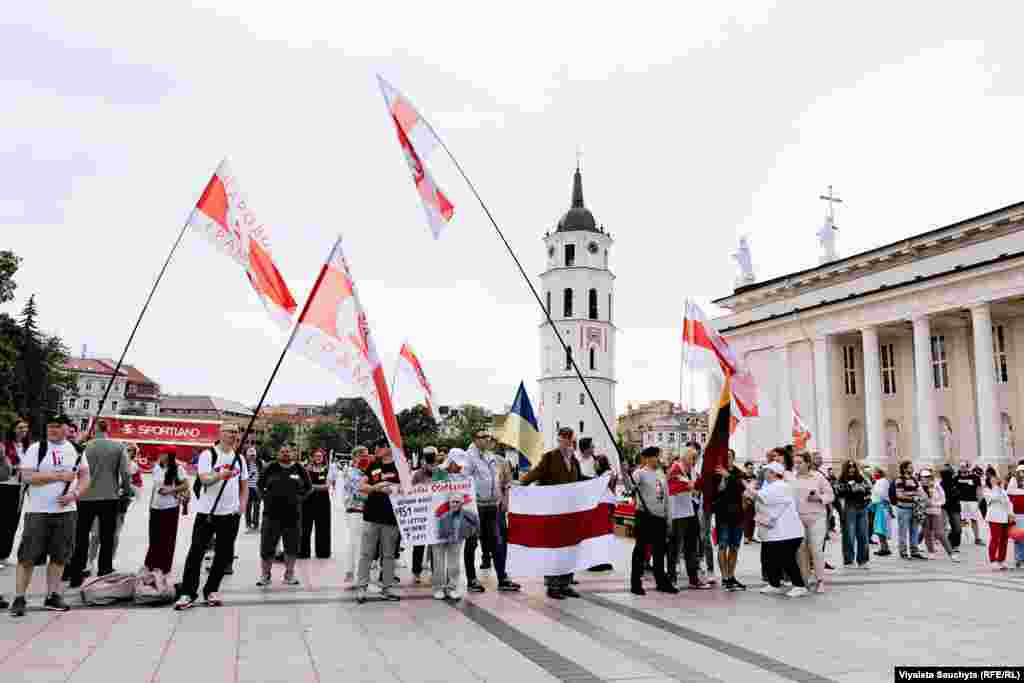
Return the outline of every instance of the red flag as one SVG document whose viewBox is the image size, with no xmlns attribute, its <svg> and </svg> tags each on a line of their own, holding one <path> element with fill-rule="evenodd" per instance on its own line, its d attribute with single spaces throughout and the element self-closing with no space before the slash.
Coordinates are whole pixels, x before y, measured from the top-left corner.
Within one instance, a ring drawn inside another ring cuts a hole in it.
<svg viewBox="0 0 1024 683">
<path fill-rule="evenodd" d="M 440 142 L 429 125 L 420 115 L 408 99 L 378 75 L 379 84 L 391 119 L 394 124 L 401 148 L 411 171 L 416 189 L 421 199 L 432 234 L 436 240 L 446 225 L 454 216 L 454 206 L 437 184 L 424 162 Z"/>
<path fill-rule="evenodd" d="M 296 326 L 294 348 L 304 356 L 338 376 L 350 391 L 366 400 L 380 422 L 391 445 L 403 489 L 411 486 L 411 472 L 404 454 L 402 441 L 389 390 L 365 313 L 358 296 L 339 237 L 311 292 Z"/>
<path fill-rule="evenodd" d="M 792 435 L 794 447 L 797 451 L 805 450 L 808 443 L 812 435 L 807 425 L 803 422 L 794 402 L 792 406 Z"/>
<path fill-rule="evenodd" d="M 709 438 L 705 447 L 701 472 L 703 499 L 703 506 L 706 513 L 710 512 L 717 492 L 714 482 L 717 467 L 728 467 L 728 457 L 731 415 L 731 402 L 730 379 L 726 375 L 726 380 L 717 403 L 712 406 L 713 411 L 709 423 Z"/>
<path fill-rule="evenodd" d="M 409 344 L 404 342 L 397 361 L 399 370 L 417 384 L 423 393 L 427 409 L 436 421 L 440 419 L 434 407 L 433 392 L 430 384 L 426 377 L 424 370 L 418 357 Z"/>
<path fill-rule="evenodd" d="M 704 369 L 715 372 L 718 367 L 724 375 L 732 379 L 732 396 L 739 414 L 744 417 L 753 417 L 759 415 L 757 392 L 757 387 L 752 373 L 738 358 L 724 338 L 713 328 L 702 310 L 697 304 L 687 300 L 685 304 L 682 341 L 689 367 Z"/>
<path fill-rule="evenodd" d="M 224 159 L 211 178 L 190 217 L 189 224 L 219 250 L 240 265 L 245 270 L 248 280 L 276 325 L 287 331 L 290 327 L 297 305 L 271 256 L 269 228 L 257 220 L 238 184 L 228 162 Z"/>
</svg>

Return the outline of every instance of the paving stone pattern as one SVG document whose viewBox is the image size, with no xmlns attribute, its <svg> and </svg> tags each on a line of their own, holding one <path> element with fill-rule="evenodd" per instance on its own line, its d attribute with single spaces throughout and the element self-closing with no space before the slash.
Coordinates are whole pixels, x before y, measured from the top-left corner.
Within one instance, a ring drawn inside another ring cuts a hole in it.
<svg viewBox="0 0 1024 683">
<path fill-rule="evenodd" d="M 1014 607 L 1024 594 L 1024 571 L 992 572 L 986 565 L 985 548 L 967 545 L 959 566 L 945 558 L 921 563 L 874 557 L 869 570 L 836 571 L 826 594 L 795 600 L 759 595 L 758 546 L 743 546 L 738 575 L 751 589 L 744 593 L 684 591 L 676 597 L 654 592 L 639 598 L 626 591 L 630 541 L 621 538 L 616 573 L 578 575 L 582 600 L 550 601 L 539 578 L 521 579 L 523 594 L 498 594 L 493 573 L 482 573 L 486 594 L 469 594 L 458 605 L 432 600 L 428 583 L 412 585 L 408 548 L 400 571 L 402 602 L 357 604 L 344 583 L 346 531 L 342 511 L 335 507 L 333 559 L 299 561 L 300 588 L 280 585 L 282 567 L 275 564 L 275 586 L 265 591 L 254 586 L 259 573 L 257 534 L 240 534 L 235 572 L 224 581 L 225 607 L 177 613 L 168 608 L 83 607 L 73 590 L 65 594 L 75 608 L 63 615 L 41 610 L 43 577 L 38 570 L 30 592 L 30 614 L 17 620 L 0 613 L 0 680 L 33 683 L 56 681 L 389 681 L 414 683 L 477 681 L 627 681 L 637 683 L 660 681 L 794 681 L 847 683 L 894 680 L 894 665 L 1019 665 Z M 115 565 L 121 570 L 137 570 L 146 552 L 147 511 L 138 505 L 130 510 Z M 178 577 L 189 546 L 192 517 L 184 517 L 175 560 Z M 8 599 L 13 589 L 14 569 L 0 569 L 0 590 Z M 841 565 L 838 548 L 831 544 L 831 563 Z"/>
</svg>

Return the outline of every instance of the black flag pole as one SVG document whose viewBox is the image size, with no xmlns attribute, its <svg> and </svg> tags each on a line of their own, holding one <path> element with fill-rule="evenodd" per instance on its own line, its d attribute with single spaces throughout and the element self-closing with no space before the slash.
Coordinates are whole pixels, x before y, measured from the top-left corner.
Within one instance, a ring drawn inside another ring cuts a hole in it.
<svg viewBox="0 0 1024 683">
<path fill-rule="evenodd" d="M 234 459 L 232 461 L 232 469 L 239 464 L 241 454 L 243 451 L 271 387 L 298 331 L 300 323 L 304 319 L 309 308 L 319 289 L 327 269 L 326 264 L 321 270 L 303 306 L 301 313 L 296 321 L 265 386 L 236 450 Z M 225 487 L 223 484 L 219 490 L 209 513 L 211 518 L 222 496 Z"/>
<path fill-rule="evenodd" d="M 569 349 L 537 291 L 513 249 L 500 228 L 488 207 L 470 179 L 441 137 L 433 127 L 424 117 L 420 117 L 420 121 L 426 125 L 452 161 L 476 198 L 518 269 L 564 351 Z M 620 466 L 625 471 L 623 465 L 623 455 L 615 437 L 573 355 L 567 352 L 566 354 L 589 399 L 613 446 L 618 454 Z M 631 482 L 633 477 L 627 474 Z"/>
</svg>

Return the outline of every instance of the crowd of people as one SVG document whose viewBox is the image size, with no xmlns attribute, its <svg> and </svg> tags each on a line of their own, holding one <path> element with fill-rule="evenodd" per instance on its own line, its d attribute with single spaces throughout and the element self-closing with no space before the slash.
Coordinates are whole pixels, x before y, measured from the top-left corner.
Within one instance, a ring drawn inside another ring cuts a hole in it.
<svg viewBox="0 0 1024 683">
<path fill-rule="evenodd" d="M 989 563 L 994 570 L 1005 571 L 1008 542 L 1018 516 L 1024 514 L 1024 460 L 1006 480 L 992 468 L 946 465 L 937 470 L 901 463 L 896 477 L 846 461 L 836 476 L 819 455 L 783 446 L 768 451 L 764 463 L 737 465 L 734 452 L 705 480 L 701 473 L 699 444 L 692 443 L 678 456 L 666 459 L 656 446 L 643 449 L 636 465 L 615 473 L 608 458 L 595 452 L 592 441 L 562 427 L 557 446 L 521 475 L 487 431 L 476 432 L 468 449 L 426 447 L 418 457 L 413 484 L 442 481 L 456 474 L 473 479 L 477 514 L 453 515 L 441 544 L 411 547 L 413 585 L 424 583 L 427 567 L 434 599 L 460 600 L 462 572 L 467 592 L 487 591 L 478 573 L 477 550 L 481 551 L 480 571 L 493 570 L 500 593 L 522 590 L 506 571 L 510 487 L 565 484 L 610 474 L 609 489 L 635 501 L 630 591 L 645 596 L 644 575 L 652 574 L 657 592 L 679 593 L 681 568 L 689 590 L 710 590 L 716 587 L 715 556 L 723 591 L 746 590 L 735 574 L 741 547 L 759 544 L 764 593 L 798 597 L 826 591 L 828 542 L 838 537 L 845 568 L 868 569 L 872 558 L 892 555 L 892 538 L 902 559 L 938 559 L 936 545 L 955 563 L 966 533 L 983 546 L 982 530 L 987 522 Z M 300 462 L 293 444 L 283 444 L 270 462 L 261 462 L 252 446 L 241 455 L 239 427 L 225 422 L 215 445 L 200 452 L 194 463 L 194 478 L 172 453 L 161 454 L 153 470 L 148 504 L 149 544 L 144 563 L 146 571 L 169 575 L 173 568 L 180 516 L 194 512 L 192 535 L 174 607 L 221 606 L 220 584 L 233 570 L 235 545 L 244 515 L 247 533 L 259 534 L 260 588 L 271 587 L 273 564 L 283 562 L 283 585 L 297 586 L 296 560 L 331 557 L 332 494 L 337 483 L 347 532 L 344 575 L 359 604 L 368 601 L 371 579 L 380 586 L 379 600 L 398 601 L 396 563 L 404 551 L 390 495 L 399 485 L 398 469 L 387 440 L 356 449 L 344 473 L 319 450 Z M 120 530 L 128 510 L 144 489 L 135 445 L 109 439 L 106 420 L 96 420 L 96 437 L 81 445 L 76 427 L 60 414 L 47 418 L 44 438 L 33 442 L 27 421 L 16 421 L 4 442 L 0 468 L 0 562 L 6 563 L 21 525 L 13 601 L 0 601 L 15 616 L 25 615 L 27 590 L 36 566 L 46 567 L 45 609 L 66 611 L 62 583 L 78 589 L 88 577 L 112 575 Z M 579 597 L 573 573 L 545 577 L 546 595 L 555 601 Z M 1024 539 L 1015 541 L 1015 568 L 1024 566 Z M 200 575 L 208 557 L 206 581 Z M 450 501 L 457 512 L 462 499 Z"/>
</svg>

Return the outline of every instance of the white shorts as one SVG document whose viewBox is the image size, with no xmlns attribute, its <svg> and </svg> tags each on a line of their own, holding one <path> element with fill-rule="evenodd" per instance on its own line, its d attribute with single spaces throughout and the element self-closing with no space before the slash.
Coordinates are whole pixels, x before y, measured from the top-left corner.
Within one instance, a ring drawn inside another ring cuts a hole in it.
<svg viewBox="0 0 1024 683">
<path fill-rule="evenodd" d="M 961 520 L 966 521 L 980 521 L 979 514 L 978 503 L 974 501 L 961 501 Z"/>
</svg>

